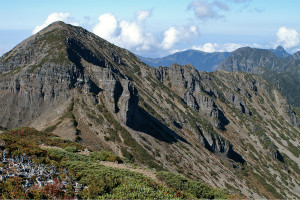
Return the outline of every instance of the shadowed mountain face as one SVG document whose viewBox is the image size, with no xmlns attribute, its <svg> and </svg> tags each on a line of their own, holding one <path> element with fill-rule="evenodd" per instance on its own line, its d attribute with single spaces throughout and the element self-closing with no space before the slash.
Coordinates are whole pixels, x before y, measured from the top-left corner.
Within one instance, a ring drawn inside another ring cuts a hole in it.
<svg viewBox="0 0 300 200">
<path fill-rule="evenodd" d="M 145 58 L 141 56 L 137 57 L 143 62 L 144 62 L 150 66 L 156 67 L 163 66 L 169 66 L 174 63 L 176 63 L 182 65 L 190 64 L 194 66 L 197 70 L 211 72 L 215 70 L 219 64 L 227 58 L 231 53 L 229 52 L 219 52 L 209 53 L 196 50 L 188 50 L 186 51 L 178 52 L 174 54 L 164 57 L 160 58 Z"/>
<path fill-rule="evenodd" d="M 278 46 L 278 47 L 275 48 L 277 49 L 269 49 L 269 51 L 270 51 L 275 55 L 278 57 L 283 58 L 291 56 L 292 55 L 288 54 L 282 46 Z"/>
<path fill-rule="evenodd" d="M 233 52 L 226 60 L 222 62 L 218 68 L 218 70 L 235 71 L 241 71 L 245 72 L 254 73 L 260 75 L 268 81 L 282 93 L 287 99 L 290 104 L 299 108 L 300 104 L 300 64 L 298 55 L 300 54 L 298 52 L 291 56 L 284 53 L 286 51 L 281 47 L 279 45 L 273 53 L 271 51 L 262 49 L 258 49 L 247 47 L 241 48 Z M 275 55 L 280 53 L 279 57 Z"/>
<path fill-rule="evenodd" d="M 131 52 L 113 45 L 82 28 L 56 22 L 24 41 L 9 52 L 0 58 L 0 126 L 4 128 L 12 128 L 28 126 L 52 132 L 67 139 L 73 139 L 93 149 L 105 149 L 132 160 L 137 163 L 182 174 L 190 178 L 203 181 L 215 187 L 225 187 L 250 198 L 296 198 L 300 196 L 300 192 L 292 188 L 300 187 L 299 150 L 299 119 L 286 100 L 273 86 L 259 76 L 240 72 L 217 71 L 212 73 L 200 72 L 190 65 L 183 65 L 174 64 L 169 67 L 153 68 L 142 62 Z M 272 69 L 278 69 L 275 61 L 269 62 Z"/>
</svg>

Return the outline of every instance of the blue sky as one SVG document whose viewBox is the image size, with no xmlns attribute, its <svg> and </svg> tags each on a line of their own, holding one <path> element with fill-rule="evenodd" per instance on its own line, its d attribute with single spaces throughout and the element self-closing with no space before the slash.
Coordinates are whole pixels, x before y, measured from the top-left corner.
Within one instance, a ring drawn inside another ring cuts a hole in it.
<svg viewBox="0 0 300 200">
<path fill-rule="evenodd" d="M 300 50 L 300 10 L 300 0 L 150 0 L 68 0 L 2 0 L 0 4 L 0 55 L 8 51 L 20 42 L 55 20 L 61 20 L 71 24 L 81 26 L 115 44 L 128 49 L 137 54 L 148 57 L 161 57 L 179 51 L 189 49 L 196 49 L 209 52 L 218 51 L 232 51 L 242 46 L 250 46 L 260 48 L 274 48 L 278 45 L 282 45 L 290 53 Z"/>
</svg>

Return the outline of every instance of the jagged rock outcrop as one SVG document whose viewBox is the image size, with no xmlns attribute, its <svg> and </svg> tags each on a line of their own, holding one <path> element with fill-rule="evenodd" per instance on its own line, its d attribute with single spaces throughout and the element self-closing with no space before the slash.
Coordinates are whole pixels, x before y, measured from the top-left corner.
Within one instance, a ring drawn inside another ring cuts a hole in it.
<svg viewBox="0 0 300 200">
<path fill-rule="evenodd" d="M 236 108 L 242 113 L 250 115 L 252 115 L 251 111 L 249 110 L 244 102 L 240 96 L 240 95 L 237 94 L 233 92 L 228 92 L 227 94 L 227 98 L 234 106 Z M 250 95 L 251 96 L 249 93 L 246 93 L 246 95 Z"/>
<path fill-rule="evenodd" d="M 240 154 L 233 150 L 233 146 L 230 142 L 219 135 L 216 134 L 203 132 L 200 130 L 199 140 L 201 144 L 205 146 L 205 148 L 214 153 L 222 155 L 226 155 L 229 158 L 236 162 L 243 164 L 246 162 Z"/>
<path fill-rule="evenodd" d="M 169 68 L 161 67 L 154 71 L 154 73 L 159 80 L 164 83 L 171 84 L 172 88 L 176 88 L 175 92 L 177 92 L 179 96 L 181 96 L 188 106 L 195 110 L 200 111 L 199 110 L 212 120 L 213 124 L 221 130 L 225 130 L 225 125 L 229 124 L 223 112 L 218 107 L 213 98 L 218 96 L 218 94 L 215 90 L 211 88 L 211 85 L 204 83 L 203 79 L 193 66 L 190 65 L 182 66 L 176 64 L 172 64 Z"/>
</svg>

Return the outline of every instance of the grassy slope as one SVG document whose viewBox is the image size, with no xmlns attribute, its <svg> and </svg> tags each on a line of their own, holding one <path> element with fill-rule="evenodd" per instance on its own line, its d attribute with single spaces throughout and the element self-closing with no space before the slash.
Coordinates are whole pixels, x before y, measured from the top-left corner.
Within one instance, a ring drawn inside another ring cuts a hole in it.
<svg viewBox="0 0 300 200">
<path fill-rule="evenodd" d="M 81 145 L 72 141 L 64 140 L 50 133 L 40 132 L 30 128 L 22 128 L 13 130 L 6 131 L 0 135 L 0 139 L 4 142 L 8 157 L 26 154 L 30 156 L 34 162 L 46 165 L 56 165 L 58 169 L 59 175 L 55 178 L 60 182 L 64 180 L 67 176 L 71 176 L 71 179 L 88 187 L 78 194 L 78 198 L 110 198 L 114 199 L 121 198 L 179 198 L 231 198 L 225 190 L 212 188 L 200 182 L 193 181 L 182 176 L 166 172 L 157 172 L 157 176 L 161 181 L 165 182 L 165 185 L 159 184 L 140 173 L 132 172 L 128 170 L 106 167 L 99 164 L 99 160 L 111 161 L 120 163 L 128 161 L 105 151 L 99 152 L 93 152 L 88 155 L 77 154 L 77 152 L 85 148 Z M 73 198 L 75 194 L 72 186 L 68 186 L 67 190 L 54 193 L 49 192 L 46 187 L 42 188 L 30 188 L 28 193 L 25 192 L 25 188 L 20 187 L 20 184 L 24 182 L 21 178 L 16 179 L 9 179 L 5 182 L 0 183 L 0 194 L 1 198 L 64 198 L 69 197 Z M 40 148 L 41 144 L 58 147 L 59 148 L 45 150 Z"/>
</svg>

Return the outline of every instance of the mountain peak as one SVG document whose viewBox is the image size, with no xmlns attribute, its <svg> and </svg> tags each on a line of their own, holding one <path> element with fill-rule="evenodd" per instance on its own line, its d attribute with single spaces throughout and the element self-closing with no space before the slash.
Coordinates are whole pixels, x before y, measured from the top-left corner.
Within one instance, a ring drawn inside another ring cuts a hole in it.
<svg viewBox="0 0 300 200">
<path fill-rule="evenodd" d="M 51 23 L 51 24 L 44 28 L 36 34 L 43 34 L 51 31 L 56 29 L 61 30 L 66 30 L 70 28 L 72 26 L 69 24 L 67 24 L 62 21 L 58 21 Z"/>
<path fill-rule="evenodd" d="M 290 54 L 288 54 L 284 48 L 280 45 L 275 48 L 277 49 L 270 49 L 271 52 L 278 57 L 282 58 L 290 56 Z"/>
<path fill-rule="evenodd" d="M 278 51 L 285 51 L 285 49 L 280 45 L 278 46 L 277 46 L 275 50 Z"/>
</svg>

